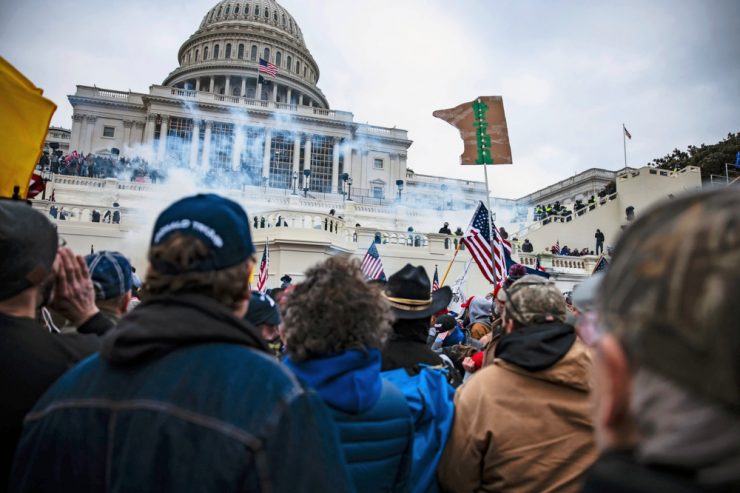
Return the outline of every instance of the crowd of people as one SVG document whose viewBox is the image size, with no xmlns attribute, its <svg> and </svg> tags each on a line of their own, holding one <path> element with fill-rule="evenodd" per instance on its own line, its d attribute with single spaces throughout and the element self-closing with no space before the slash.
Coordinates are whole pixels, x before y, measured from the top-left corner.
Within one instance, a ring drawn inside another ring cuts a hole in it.
<svg viewBox="0 0 740 493">
<path fill-rule="evenodd" d="M 533 210 L 534 216 L 534 221 L 543 221 L 553 216 L 559 216 L 567 218 L 573 214 L 578 212 L 588 207 L 591 208 L 596 205 L 597 202 L 602 200 L 616 192 L 616 186 L 615 182 L 610 182 L 597 193 L 591 195 L 587 198 L 580 198 L 576 199 L 570 208 L 557 201 L 553 203 L 535 205 Z"/>
<path fill-rule="evenodd" d="M 75 151 L 67 155 L 63 155 L 60 150 L 50 155 L 46 150 L 40 158 L 38 165 L 42 171 L 49 171 L 55 174 L 93 178 L 109 178 L 128 179 L 132 181 L 148 181 L 155 183 L 163 178 L 161 171 L 149 165 L 147 161 L 139 157 L 129 158 L 118 156 L 103 156 L 90 153 L 86 155 L 79 154 Z"/>
<path fill-rule="evenodd" d="M 0 201 L 0 327 L 4 335 L 0 371 L 3 390 L 1 479 L 12 492 L 40 491 L 471 492 L 740 492 L 740 341 L 738 304 L 733 301 L 740 286 L 740 195 L 728 189 L 684 196 L 641 215 L 620 237 L 609 268 L 577 286 L 568 300 L 554 283 L 513 264 L 504 282 L 465 301 L 459 314 L 451 311 L 452 292 L 446 285 L 434 291 L 425 268 L 408 264 L 382 282 L 366 280 L 356 260 L 336 255 L 308 269 L 298 284 L 285 275 L 282 286 L 267 293 L 253 292 L 250 283 L 256 263 L 248 216 L 239 204 L 211 193 L 188 197 L 171 204 L 156 220 L 149 245 L 147 273 L 141 281 L 123 254 L 106 250 L 83 257 L 60 245 L 56 230 L 48 219 L 21 201 Z"/>
</svg>

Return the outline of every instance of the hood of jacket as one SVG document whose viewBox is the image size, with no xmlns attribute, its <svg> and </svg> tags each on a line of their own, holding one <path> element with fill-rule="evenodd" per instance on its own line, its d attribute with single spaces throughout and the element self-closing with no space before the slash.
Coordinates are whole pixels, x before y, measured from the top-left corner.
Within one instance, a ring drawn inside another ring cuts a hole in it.
<svg viewBox="0 0 740 493">
<path fill-rule="evenodd" d="M 296 362 L 287 357 L 283 363 L 293 371 L 295 375 L 317 391 L 326 403 L 332 407 L 349 414 L 360 414 L 372 408 L 377 402 L 382 391 L 382 382 L 380 374 L 381 364 L 381 352 L 375 348 L 367 351 L 357 350 L 349 350 L 337 355 Z"/>
<path fill-rule="evenodd" d="M 521 328 L 503 336 L 496 347 L 495 356 L 497 363 L 511 370 L 554 383 L 589 391 L 589 375 L 591 364 L 591 356 L 586 346 L 577 340 L 574 328 L 566 324 L 553 323 Z"/>
<path fill-rule="evenodd" d="M 112 364 L 130 364 L 169 352 L 183 346 L 189 345 L 213 343 L 227 343 L 243 345 L 269 353 L 269 348 L 252 325 L 234 316 L 230 310 L 215 300 L 205 296 L 193 294 L 171 294 L 154 297 L 140 304 L 122 318 L 114 330 L 107 333 L 102 342 L 101 357 Z"/>
<path fill-rule="evenodd" d="M 470 304 L 470 324 L 477 323 L 483 323 L 489 326 L 491 322 L 490 318 L 492 309 L 492 301 L 482 297 L 475 297 Z"/>
</svg>

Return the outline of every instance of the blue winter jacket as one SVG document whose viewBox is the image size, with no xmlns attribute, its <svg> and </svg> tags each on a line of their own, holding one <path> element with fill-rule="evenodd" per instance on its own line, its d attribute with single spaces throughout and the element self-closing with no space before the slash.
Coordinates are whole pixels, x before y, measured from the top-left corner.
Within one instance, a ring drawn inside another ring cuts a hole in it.
<svg viewBox="0 0 740 493">
<path fill-rule="evenodd" d="M 350 350 L 338 355 L 295 363 L 288 357 L 284 363 L 309 385 L 315 388 L 332 410 L 347 464 L 357 491 L 362 493 L 399 492 L 410 492 L 410 471 L 412 455 L 413 429 L 410 412 L 404 396 L 394 385 L 380 378 L 380 366 L 381 356 L 378 350 L 372 349 L 368 351 Z"/>
<path fill-rule="evenodd" d="M 268 355 L 256 331 L 215 302 L 195 295 L 146 301 L 121 320 L 118 328 L 104 338 L 101 354 L 92 356 L 65 374 L 47 391 L 26 418 L 11 477 L 11 491 L 57 492 L 61 491 L 202 492 L 280 492 L 353 491 L 331 415 L 317 393 L 305 389 L 293 375 Z"/>
</svg>

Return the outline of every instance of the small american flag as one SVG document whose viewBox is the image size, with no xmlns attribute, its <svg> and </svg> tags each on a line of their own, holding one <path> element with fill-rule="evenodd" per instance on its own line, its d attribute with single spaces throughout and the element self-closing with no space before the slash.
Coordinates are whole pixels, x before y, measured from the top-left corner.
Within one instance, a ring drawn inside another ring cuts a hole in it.
<svg viewBox="0 0 740 493">
<path fill-rule="evenodd" d="M 631 140 L 632 137 L 629 131 L 627 130 L 625 125 L 623 123 L 623 128 L 624 134 L 627 138 Z"/>
<path fill-rule="evenodd" d="M 434 292 L 439 289 L 440 285 L 439 284 L 438 270 L 436 265 L 435 264 L 435 269 L 433 277 L 432 287 L 431 288 L 431 292 Z"/>
<path fill-rule="evenodd" d="M 561 250 L 559 242 L 559 239 L 557 239 L 555 244 L 556 254 L 558 254 L 559 255 Z"/>
<path fill-rule="evenodd" d="M 508 277 L 506 261 L 506 255 L 511 253 L 511 243 L 501 237 L 498 228 L 491 222 L 489 211 L 480 201 L 478 207 L 464 236 L 463 240 L 468 247 L 471 255 L 480 269 L 484 277 L 492 284 L 502 281 Z M 491 228 L 493 232 L 493 239 L 491 239 Z"/>
<path fill-rule="evenodd" d="M 278 71 L 278 67 L 272 63 L 261 58 L 259 60 L 259 65 L 258 72 L 263 73 L 270 75 L 271 77 L 275 77 Z"/>
<path fill-rule="evenodd" d="M 257 290 L 261 293 L 265 293 L 267 288 L 267 284 L 269 264 L 269 255 L 268 244 L 266 240 L 265 247 L 260 265 L 260 267 L 257 284 Z"/>
<path fill-rule="evenodd" d="M 370 280 L 385 280 L 385 276 L 381 260 L 375 243 L 373 242 L 364 257 L 361 264 L 361 272 Z"/>
</svg>

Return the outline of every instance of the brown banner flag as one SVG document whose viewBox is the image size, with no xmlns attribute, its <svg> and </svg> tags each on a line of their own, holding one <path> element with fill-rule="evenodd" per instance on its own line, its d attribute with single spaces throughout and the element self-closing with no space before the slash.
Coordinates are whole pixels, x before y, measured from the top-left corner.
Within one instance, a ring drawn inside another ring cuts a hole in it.
<svg viewBox="0 0 740 493">
<path fill-rule="evenodd" d="M 512 155 L 502 97 L 498 96 L 481 96 L 470 102 L 461 104 L 454 108 L 434 111 L 433 116 L 442 119 L 458 129 L 464 143 L 464 150 L 461 156 L 461 164 L 465 165 L 488 164 L 513 164 Z"/>
</svg>

